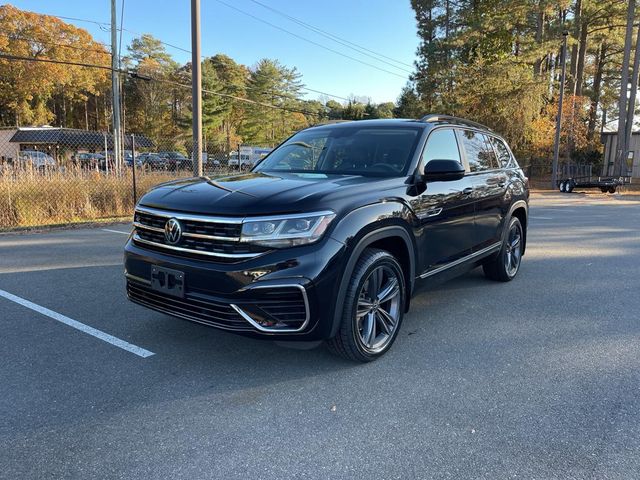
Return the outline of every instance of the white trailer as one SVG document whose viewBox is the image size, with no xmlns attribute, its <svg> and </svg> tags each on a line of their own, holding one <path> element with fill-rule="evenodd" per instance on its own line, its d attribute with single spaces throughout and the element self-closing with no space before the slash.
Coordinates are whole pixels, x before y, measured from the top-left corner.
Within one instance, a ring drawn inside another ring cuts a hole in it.
<svg viewBox="0 0 640 480">
<path fill-rule="evenodd" d="M 231 152 L 230 158 L 228 163 L 230 168 L 239 168 L 242 170 L 249 170 L 259 161 L 272 151 L 272 149 L 268 148 L 249 146 L 240 146 L 240 162 L 238 162 L 238 151 Z"/>
</svg>

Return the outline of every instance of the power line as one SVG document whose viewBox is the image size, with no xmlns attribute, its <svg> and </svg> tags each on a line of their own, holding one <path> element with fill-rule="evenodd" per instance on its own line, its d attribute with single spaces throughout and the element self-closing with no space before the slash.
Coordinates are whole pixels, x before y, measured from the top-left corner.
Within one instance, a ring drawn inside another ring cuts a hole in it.
<svg viewBox="0 0 640 480">
<path fill-rule="evenodd" d="M 191 51 L 189 50 L 175 45 L 158 39 L 155 37 L 153 37 L 157 40 L 162 44 L 177 50 L 187 53 L 191 54 Z M 122 29 L 122 30 L 136 36 L 141 36 L 145 35 L 145 34 L 127 29 L 123 28 Z"/>
<path fill-rule="evenodd" d="M 413 65 L 403 62 L 360 45 L 338 36 L 321 29 L 276 9 L 257 0 L 249 0 L 254 3 L 283 17 L 297 24 L 322 36 L 364 55 L 391 66 L 412 74 L 412 72 L 387 61 L 380 59 L 383 58 L 399 64 L 413 68 Z"/>
<path fill-rule="evenodd" d="M 94 24 L 101 27 L 105 26 L 110 27 L 110 23 L 88 19 L 75 17 L 64 16 L 49 14 L 42 14 L 60 19 Z M 306 87 L 301 87 L 301 89 L 328 96 L 334 98 L 346 101 L 350 100 L 345 97 L 316 90 Z M 154 37 L 162 44 L 180 51 L 191 54 L 190 50 L 171 44 Z M 127 32 L 134 35 L 141 36 L 141 33 L 120 27 L 116 30 Z M 95 40 L 94 41 L 98 44 L 105 46 L 105 48 L 110 48 L 105 43 Z M 399 76 L 398 74 L 391 72 L 386 72 Z M 243 12 L 245 14 L 253 17 L 253 15 Z M 336 51 L 335 53 L 342 55 L 341 53 Z M 325 49 L 325 47 L 319 44 L 318 45 Z M 315 44 L 316 43 L 309 40 L 308 41 Z M 356 59 L 353 60 L 363 63 Z M 280 28 L 274 25 L 272 25 L 276 28 Z M 373 65 L 374 68 L 380 68 Z M 228 7 L 234 8 L 227 4 Z M 123 45 L 121 41 L 119 45 Z M 38 14 L 37 12 L 30 12 Z M 106 29 L 110 31 L 110 28 Z M 155 58 L 151 56 L 150 58 Z M 366 65 L 369 65 L 365 62 Z M 381 69 L 385 71 L 387 70 Z"/>
<path fill-rule="evenodd" d="M 67 44 L 63 44 L 54 42 L 47 40 L 42 40 L 20 36 L 16 35 L 12 33 L 8 33 L 0 32 L 0 35 L 11 40 L 18 40 L 32 43 L 36 43 L 51 47 L 50 46 L 67 48 L 80 51 L 87 52 L 93 52 L 105 55 L 112 55 L 109 51 L 95 49 Z"/>
<path fill-rule="evenodd" d="M 155 81 L 181 87 L 191 90 L 191 85 L 182 84 L 174 81 L 144 76 L 132 71 L 118 69 L 114 69 L 108 66 L 94 64 L 57 60 L 44 58 L 28 57 L 0 53 L 0 58 L 19 61 L 39 62 L 57 64 L 77 66 L 89 68 L 94 68 L 122 73 L 138 79 L 149 81 Z M 299 113 L 307 115 L 324 116 L 320 113 L 271 104 L 240 97 L 234 95 L 221 93 L 206 89 L 202 89 L 202 92 L 216 96 L 228 98 L 238 101 L 286 111 L 293 113 Z"/>
<path fill-rule="evenodd" d="M 56 64 L 67 65 L 106 70 L 126 74 L 134 78 L 145 80 L 150 80 L 150 78 L 131 71 L 119 69 L 114 69 L 109 66 L 76 62 L 34 57 L 27 57 L 15 55 L 0 53 L 0 59 L 3 59 L 21 61 L 38 62 Z"/>
<path fill-rule="evenodd" d="M 45 15 L 57 18 L 63 20 L 68 20 L 72 21 L 90 23 L 99 26 L 101 30 L 106 31 L 110 31 L 110 23 L 93 20 L 89 19 L 74 17 L 65 16 L 50 14 L 41 14 L 37 12 L 29 12 L 41 15 Z M 191 54 L 191 51 L 164 41 L 157 40 L 162 44 L 180 51 Z M 123 28 L 119 28 L 116 30 L 127 32 L 133 35 L 140 36 L 144 34 Z M 102 27 L 109 27 L 105 28 Z"/>
<path fill-rule="evenodd" d="M 269 108 L 278 109 L 295 113 L 301 113 L 307 115 L 315 115 L 320 117 L 323 115 L 318 113 L 276 105 L 261 102 L 229 94 L 225 94 L 208 90 L 203 88 L 202 92 L 216 96 L 228 98 L 238 101 L 267 107 Z M 177 86 L 191 90 L 192 86 L 173 81 L 164 79 L 155 78 L 151 77 L 150 80 Z"/>
<path fill-rule="evenodd" d="M 284 32 L 294 37 L 346 58 L 378 70 L 400 78 L 407 79 L 406 75 L 402 75 L 356 58 L 336 50 L 314 41 L 290 31 L 252 14 L 229 4 L 221 0 L 214 0 L 236 11 L 263 23 L 264 23 L 276 29 Z"/>
<path fill-rule="evenodd" d="M 335 98 L 346 101 L 350 101 L 350 99 L 348 98 L 330 94 L 322 91 L 316 90 L 306 87 L 301 87 L 301 89 L 309 91 L 323 95 Z"/>
</svg>

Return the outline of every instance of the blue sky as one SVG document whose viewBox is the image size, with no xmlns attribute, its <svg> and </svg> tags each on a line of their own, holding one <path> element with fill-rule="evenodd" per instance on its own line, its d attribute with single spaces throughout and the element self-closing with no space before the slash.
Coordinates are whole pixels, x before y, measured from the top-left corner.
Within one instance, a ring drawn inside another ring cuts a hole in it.
<svg viewBox="0 0 640 480">
<path fill-rule="evenodd" d="M 393 75 L 343 57 L 281 31 L 232 9 L 216 0 L 201 0 L 202 20 L 202 54 L 208 56 L 218 53 L 225 53 L 241 63 L 251 66 L 262 57 L 274 58 L 291 67 L 295 66 L 302 74 L 305 86 L 344 97 L 354 95 L 371 97 L 374 102 L 395 101 L 405 83 L 415 57 L 418 41 L 413 13 L 408 0 L 259 0 L 264 4 L 326 31 L 405 64 L 401 65 L 383 58 L 400 69 L 363 55 L 304 28 L 249 0 L 221 0 L 226 3 L 320 44 L 399 75 Z M 190 0 L 125 0 L 124 28 L 139 33 L 149 33 L 166 42 L 190 50 Z M 110 22 L 110 0 L 13 0 L 12 4 L 20 8 L 40 13 L 88 19 L 104 22 Z M 76 21 L 68 21 L 90 31 L 97 40 L 110 43 L 109 32 L 94 24 Z M 166 47 L 178 62 L 190 61 L 189 53 Z M 123 41 L 125 47 L 135 34 L 125 31 Z M 311 92 L 309 98 L 317 98 L 317 94 Z M 119 11 L 121 0 L 117 0 Z"/>
</svg>

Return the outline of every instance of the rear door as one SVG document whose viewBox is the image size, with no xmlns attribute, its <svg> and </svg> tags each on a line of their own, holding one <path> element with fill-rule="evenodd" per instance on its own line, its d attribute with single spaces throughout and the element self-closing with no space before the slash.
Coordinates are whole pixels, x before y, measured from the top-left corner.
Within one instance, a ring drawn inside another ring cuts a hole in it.
<svg viewBox="0 0 640 480">
<path fill-rule="evenodd" d="M 475 251 L 491 246 L 500 241 L 504 216 L 503 208 L 507 182 L 507 176 L 499 163 L 493 146 L 488 136 L 483 133 L 469 129 L 460 130 L 459 137 L 464 148 L 465 156 L 469 165 L 469 178 L 472 183 L 473 191 L 472 195 L 475 201 Z"/>
<path fill-rule="evenodd" d="M 472 180 L 465 176 L 461 180 L 449 181 L 434 181 L 426 183 L 426 189 L 411 200 L 411 204 L 419 219 L 421 227 L 417 237 L 421 259 L 419 271 L 426 273 L 471 253 L 474 245 L 474 205 L 470 193 L 472 189 Z M 442 159 L 453 159 L 463 163 L 455 131 L 447 127 L 433 130 L 428 138 L 419 167 L 422 173 L 429 160 Z"/>
</svg>

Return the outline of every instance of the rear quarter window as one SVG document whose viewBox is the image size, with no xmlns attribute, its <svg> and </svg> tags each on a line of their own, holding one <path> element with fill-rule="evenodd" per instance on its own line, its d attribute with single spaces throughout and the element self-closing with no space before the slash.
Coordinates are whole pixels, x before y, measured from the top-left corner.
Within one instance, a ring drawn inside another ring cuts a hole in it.
<svg viewBox="0 0 640 480">
<path fill-rule="evenodd" d="M 489 137 L 495 149 L 499 163 L 502 168 L 507 168 L 518 167 L 515 159 L 506 145 L 502 140 L 495 137 Z"/>
<path fill-rule="evenodd" d="M 462 142 L 469 165 L 470 172 L 479 172 L 498 168 L 498 161 L 494 150 L 486 135 L 476 131 L 470 130 L 462 130 L 461 133 Z"/>
</svg>

